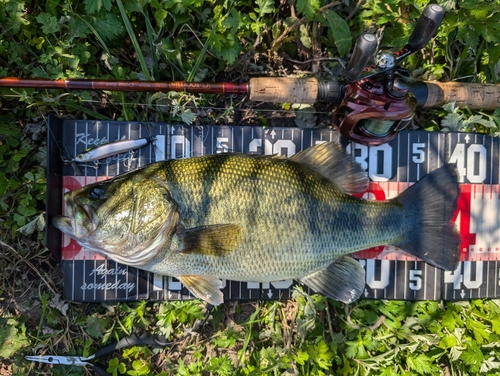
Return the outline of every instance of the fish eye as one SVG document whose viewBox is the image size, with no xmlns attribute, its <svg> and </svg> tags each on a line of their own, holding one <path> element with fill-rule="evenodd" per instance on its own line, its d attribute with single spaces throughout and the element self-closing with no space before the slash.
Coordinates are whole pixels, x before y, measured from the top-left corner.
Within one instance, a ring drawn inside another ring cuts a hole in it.
<svg viewBox="0 0 500 376">
<path fill-rule="evenodd" d="M 92 187 L 92 188 L 90 192 L 90 196 L 95 199 L 99 199 L 104 193 L 105 192 L 102 186 L 100 185 L 99 185 Z"/>
</svg>

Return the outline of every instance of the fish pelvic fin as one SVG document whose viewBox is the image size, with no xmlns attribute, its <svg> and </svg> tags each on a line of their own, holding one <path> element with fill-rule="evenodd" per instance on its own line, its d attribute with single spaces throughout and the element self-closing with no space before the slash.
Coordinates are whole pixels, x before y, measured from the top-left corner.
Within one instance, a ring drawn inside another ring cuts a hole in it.
<svg viewBox="0 0 500 376">
<path fill-rule="evenodd" d="M 362 266 L 350 256 L 342 256 L 327 267 L 327 268 L 298 279 L 299 281 L 312 289 L 316 292 L 330 298 L 346 303 L 350 303 L 358 299 L 365 287 L 365 272 Z"/>
<path fill-rule="evenodd" d="M 394 245 L 436 267 L 450 271 L 455 270 L 460 260 L 460 248 L 461 238 L 456 226 L 452 221 L 453 216 L 457 208 L 459 193 L 457 170 L 455 164 L 447 164 L 432 172 L 420 180 L 393 200 L 402 205 L 406 223 L 406 230 L 400 241 L 394 243 Z"/>
<path fill-rule="evenodd" d="M 347 154 L 340 144 L 332 142 L 326 142 L 306 149 L 293 155 L 290 160 L 306 166 L 314 170 L 330 180 L 342 191 L 349 194 L 360 193 L 364 192 L 368 186 L 369 180 L 367 174 L 358 163 L 354 160 L 352 156 Z"/>
<path fill-rule="evenodd" d="M 203 300 L 215 306 L 220 305 L 223 301 L 223 293 L 220 291 L 222 287 L 222 282 L 219 278 L 214 276 L 187 275 L 185 276 L 178 276 L 176 277 L 192 294 L 198 298 Z"/>
<path fill-rule="evenodd" d="M 232 253 L 242 240 L 243 234 L 243 227 L 235 224 L 217 224 L 219 225 L 201 226 L 194 228 L 183 230 L 179 235 L 183 244 L 182 253 L 187 254 L 200 254 L 214 256 L 226 256 Z"/>
</svg>

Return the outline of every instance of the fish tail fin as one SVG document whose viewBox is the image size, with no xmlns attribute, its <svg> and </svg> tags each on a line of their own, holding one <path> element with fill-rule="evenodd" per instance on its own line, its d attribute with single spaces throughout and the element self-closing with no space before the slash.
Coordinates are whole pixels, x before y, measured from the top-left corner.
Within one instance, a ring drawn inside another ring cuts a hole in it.
<svg viewBox="0 0 500 376">
<path fill-rule="evenodd" d="M 402 239 L 394 245 L 418 257 L 428 263 L 439 268 L 447 270 L 455 270 L 460 259 L 460 247 L 461 239 L 455 224 L 451 221 L 457 207 L 459 192 L 458 180 L 456 166 L 452 164 L 447 164 L 425 176 L 394 200 L 403 206 L 406 224 L 406 231 Z"/>
</svg>

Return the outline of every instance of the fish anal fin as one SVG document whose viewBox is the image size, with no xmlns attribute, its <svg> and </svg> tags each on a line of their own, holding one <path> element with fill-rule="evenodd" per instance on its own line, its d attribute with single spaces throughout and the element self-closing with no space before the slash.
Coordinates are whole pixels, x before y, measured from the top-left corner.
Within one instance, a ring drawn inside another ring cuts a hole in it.
<svg viewBox="0 0 500 376">
<path fill-rule="evenodd" d="M 184 230 L 179 234 L 183 244 L 181 252 L 185 254 L 191 254 L 195 253 L 199 254 L 215 256 L 226 256 L 232 253 L 239 244 L 243 236 L 243 227 L 238 225 L 230 224 L 218 224 L 220 225 L 201 226 L 194 228 Z"/>
<path fill-rule="evenodd" d="M 215 306 L 220 305 L 223 301 L 223 293 L 220 291 L 222 287 L 222 282 L 219 278 L 215 276 L 205 275 L 187 275 L 183 276 L 178 276 L 176 277 L 192 294 L 198 298 L 203 300 Z"/>
<path fill-rule="evenodd" d="M 306 166 L 314 170 L 330 180 L 343 192 L 351 194 L 364 192 L 367 189 L 369 180 L 366 172 L 362 168 L 354 159 L 354 158 L 346 153 L 340 144 L 332 142 L 326 142 L 306 149 L 293 155 L 290 160 Z"/>
<path fill-rule="evenodd" d="M 363 291 L 365 286 L 365 272 L 362 266 L 350 256 L 342 256 L 327 267 L 327 268 L 298 279 L 302 283 L 314 290 L 315 292 L 336 300 L 346 303 L 350 303 L 359 298 Z"/>
</svg>

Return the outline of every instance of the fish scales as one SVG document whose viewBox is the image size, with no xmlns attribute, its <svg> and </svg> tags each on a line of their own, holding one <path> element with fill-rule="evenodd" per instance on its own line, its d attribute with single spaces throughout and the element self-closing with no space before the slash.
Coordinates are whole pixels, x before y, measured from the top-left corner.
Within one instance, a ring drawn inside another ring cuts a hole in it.
<svg viewBox="0 0 500 376">
<path fill-rule="evenodd" d="M 155 166 L 159 177 L 166 182 L 172 198 L 179 206 L 180 215 L 186 228 L 229 223 L 240 225 L 244 228 L 244 234 L 239 246 L 227 257 L 214 257 L 197 254 L 182 255 L 180 260 L 178 250 L 165 248 L 146 266 L 155 272 L 168 275 L 197 274 L 214 274 L 227 279 L 263 282 L 293 278 L 324 268 L 340 255 L 376 245 L 390 243 L 402 235 L 401 208 L 394 204 L 367 201 L 343 193 L 329 180 L 317 173 L 288 159 L 249 157 L 245 155 L 232 154 L 206 156 L 195 160 L 189 159 L 161 162 L 161 166 Z"/>
</svg>

